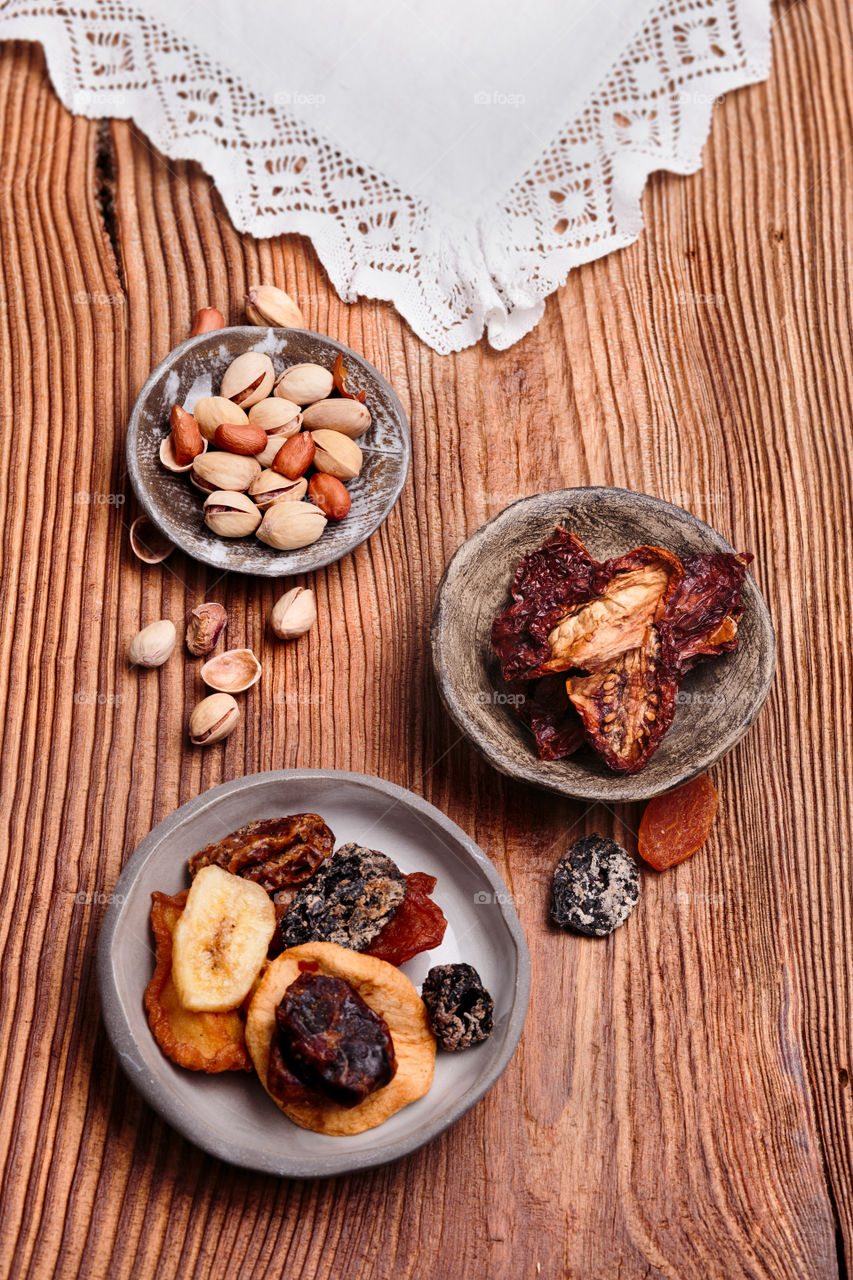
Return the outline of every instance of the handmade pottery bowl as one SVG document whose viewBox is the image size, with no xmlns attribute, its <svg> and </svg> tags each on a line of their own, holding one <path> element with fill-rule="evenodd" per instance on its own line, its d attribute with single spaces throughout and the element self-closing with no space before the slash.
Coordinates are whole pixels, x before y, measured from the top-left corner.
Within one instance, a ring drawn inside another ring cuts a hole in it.
<svg viewBox="0 0 853 1280">
<path fill-rule="evenodd" d="M 509 1063 L 523 1029 L 529 990 L 531 958 L 508 890 L 482 850 L 455 824 L 421 797 L 386 781 L 356 773 L 303 769 L 255 774 L 220 785 L 180 807 L 145 838 L 124 869 L 109 900 L 98 944 L 98 981 L 106 1030 L 127 1076 L 152 1107 L 195 1144 L 232 1164 L 289 1177 L 327 1176 L 376 1166 L 414 1151 L 454 1123 L 492 1087 Z M 150 1030 L 143 1004 L 143 993 L 153 971 L 153 941 L 149 921 L 152 890 L 173 894 L 190 885 L 186 860 L 201 847 L 252 820 L 302 811 L 319 812 L 335 832 L 336 846 L 352 840 L 387 852 L 404 872 L 423 871 L 436 877 L 434 896 L 448 919 L 447 931 L 439 948 L 413 958 L 400 968 L 419 988 L 432 965 L 464 961 L 474 966 L 495 999 L 494 1030 L 486 1041 L 462 1053 L 438 1053 L 431 1090 L 375 1129 L 343 1138 L 302 1130 L 280 1113 L 255 1076 L 235 1071 L 209 1076 L 177 1067 L 162 1054 Z"/>
<path fill-rule="evenodd" d="M 734 747 L 752 723 L 768 694 L 775 666 L 775 636 L 767 607 L 752 577 L 747 575 L 742 595 L 744 613 L 738 629 L 738 650 L 703 662 L 687 674 L 681 688 L 674 722 L 650 761 L 638 774 L 626 776 L 612 772 L 589 747 L 559 761 L 539 761 L 532 737 L 502 696 L 498 662 L 489 644 L 492 618 L 510 602 L 509 587 L 521 557 L 541 544 L 559 521 L 579 536 L 594 557 L 603 560 L 651 543 L 681 554 L 734 550 L 720 535 L 689 512 L 650 496 L 620 489 L 593 487 L 555 491 L 520 500 L 489 521 L 461 546 L 448 565 L 436 595 L 432 625 L 432 657 L 439 690 L 446 707 L 461 730 L 497 769 L 508 775 L 577 799 L 620 801 L 643 800 L 669 790 L 703 772 Z"/>
<path fill-rule="evenodd" d="M 396 502 L 408 472 L 410 457 L 409 429 L 403 406 L 391 386 L 368 361 L 341 343 L 312 331 L 244 326 L 214 331 L 192 338 L 175 348 L 149 377 L 134 407 L 127 430 L 127 461 L 132 484 L 143 510 L 170 541 L 194 558 L 220 569 L 276 578 L 309 571 L 333 563 L 359 546 L 382 524 Z M 233 540 L 218 536 L 204 525 L 202 507 L 205 496 L 192 486 L 186 473 L 172 473 L 159 462 L 160 443 L 168 432 L 171 407 L 177 402 L 190 411 L 201 397 L 217 394 L 223 373 L 236 356 L 251 349 L 270 355 L 277 373 L 294 363 L 313 362 L 331 369 L 338 354 L 343 354 L 348 376 L 348 388 L 354 395 L 364 389 L 372 418 L 371 428 L 357 441 L 365 457 L 361 473 L 347 485 L 353 503 L 348 516 L 339 523 L 329 522 L 317 542 L 293 551 L 278 551 L 252 536 Z"/>
</svg>

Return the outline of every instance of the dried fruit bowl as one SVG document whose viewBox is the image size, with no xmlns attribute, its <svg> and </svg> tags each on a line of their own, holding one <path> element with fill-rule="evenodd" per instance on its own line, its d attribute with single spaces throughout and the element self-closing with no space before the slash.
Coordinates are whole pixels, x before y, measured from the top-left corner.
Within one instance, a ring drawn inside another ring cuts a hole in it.
<svg viewBox="0 0 853 1280">
<path fill-rule="evenodd" d="M 458 726 L 493 765 L 503 773 L 573 798 L 616 801 L 642 800 L 672 789 L 708 768 L 736 744 L 753 722 L 769 691 L 775 666 L 775 637 L 767 606 L 749 573 L 743 589 L 738 649 L 694 668 L 687 675 L 679 693 L 675 720 L 654 756 L 640 772 L 627 776 L 614 773 L 586 747 L 566 760 L 539 761 L 531 737 L 508 705 L 489 638 L 493 616 L 509 601 L 509 587 L 519 560 L 549 537 L 558 521 L 577 534 L 595 557 L 604 559 L 622 554 L 637 546 L 656 545 L 679 554 L 733 550 L 720 534 L 687 511 L 650 496 L 616 488 L 591 487 L 555 491 L 520 500 L 489 521 L 459 548 L 446 570 L 436 595 L 432 627 L 432 660 L 442 700 Z"/>
<path fill-rule="evenodd" d="M 132 484 L 143 510 L 169 540 L 192 557 L 220 569 L 276 578 L 309 571 L 333 563 L 363 543 L 387 518 L 406 480 L 410 458 L 409 428 L 404 409 L 393 388 L 367 360 L 334 339 L 306 330 L 238 326 L 209 332 L 190 339 L 171 351 L 149 378 L 135 404 L 127 430 L 127 460 Z M 236 357 L 249 349 L 268 353 L 278 372 L 291 365 L 314 362 L 331 369 L 338 354 L 343 354 L 352 393 L 364 390 L 372 418 L 371 428 L 358 441 L 365 457 L 361 472 L 348 486 L 353 505 L 341 523 L 329 523 L 318 541 L 298 550 L 278 551 L 252 538 L 230 539 L 217 536 L 203 524 L 203 495 L 189 483 L 188 476 L 167 471 L 158 458 L 160 445 L 168 430 L 170 410 L 176 402 L 191 410 L 198 398 L 217 393 L 223 373 Z"/>
</svg>

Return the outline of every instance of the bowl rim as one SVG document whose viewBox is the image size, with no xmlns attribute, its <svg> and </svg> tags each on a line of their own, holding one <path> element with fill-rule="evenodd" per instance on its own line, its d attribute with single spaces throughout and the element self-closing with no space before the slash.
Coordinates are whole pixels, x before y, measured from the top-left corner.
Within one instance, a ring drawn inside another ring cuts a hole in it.
<svg viewBox="0 0 853 1280">
<path fill-rule="evenodd" d="M 627 498 L 648 509 L 686 517 L 691 524 L 733 554 L 735 550 L 719 532 L 690 512 L 653 495 L 619 487 L 591 485 L 544 491 L 518 499 L 489 519 L 464 540 L 449 560 L 436 590 L 430 624 L 430 644 L 433 670 L 441 701 L 457 727 L 493 767 L 503 775 L 565 797 L 592 802 L 605 801 L 632 803 L 647 800 L 675 789 L 706 771 L 736 746 L 753 724 L 770 691 L 776 670 L 777 654 L 776 636 L 768 606 L 753 576 L 747 571 L 745 585 L 769 650 L 767 669 L 745 720 L 710 751 L 681 771 L 675 780 L 638 789 L 635 782 L 643 773 L 628 775 L 634 784 L 632 795 L 620 795 L 617 788 L 622 776 L 615 773 L 611 777 L 590 775 L 588 787 L 542 775 L 536 770 L 537 760 L 531 751 L 530 767 L 521 767 L 507 759 L 499 748 L 479 739 L 469 730 L 466 711 L 458 694 L 453 678 L 453 664 L 447 660 L 443 642 L 444 621 L 448 585 L 467 560 L 482 544 L 488 544 L 498 525 L 515 521 L 521 508 L 548 498 L 556 505 L 565 504 L 565 516 L 570 515 L 571 503 L 581 496 L 606 500 L 615 497 L 623 504 Z"/>
<path fill-rule="evenodd" d="M 530 992 L 531 964 L 526 938 L 506 885 L 486 854 L 459 826 L 428 801 L 395 783 L 361 772 L 300 768 L 249 774 L 215 786 L 175 809 L 146 835 L 123 868 L 106 907 L 98 938 L 96 968 L 102 1015 L 109 1040 L 128 1079 L 150 1105 L 172 1127 L 204 1151 L 238 1167 L 289 1178 L 328 1177 L 374 1168 L 411 1154 L 453 1125 L 493 1087 L 515 1054 L 525 1021 Z M 387 796 L 437 824 L 450 839 L 460 845 L 490 886 L 513 945 L 516 962 L 515 984 L 502 1047 L 493 1063 L 456 1101 L 429 1122 L 374 1151 L 348 1156 L 345 1150 L 311 1159 L 286 1155 L 270 1159 L 249 1146 L 222 1140 L 164 1090 L 142 1057 L 113 974 L 112 959 L 128 898 L 140 871 L 173 831 L 233 792 L 283 781 L 349 781 Z"/>
<path fill-rule="evenodd" d="M 275 326 L 231 325 L 188 338 L 170 350 L 148 376 L 135 401 L 127 422 L 125 444 L 125 457 L 132 488 L 141 509 L 175 546 L 196 562 L 209 565 L 223 572 L 241 573 L 248 576 L 279 578 L 309 573 L 332 564 L 351 554 L 366 541 L 384 524 L 397 502 L 408 478 L 411 464 L 411 436 L 408 418 L 397 392 L 375 366 L 361 353 L 334 338 L 316 331 Z M 318 548 L 317 556 L 310 565 L 295 569 L 282 562 L 292 553 L 270 549 L 269 567 L 224 567 L 215 557 L 190 548 L 182 540 L 175 540 L 162 525 L 156 504 L 140 475 L 137 454 L 137 447 L 143 410 L 156 382 L 166 373 L 176 367 L 193 348 L 225 333 L 240 334 L 259 342 L 269 332 L 280 334 L 297 334 L 321 341 L 338 353 L 352 356 L 362 363 L 390 401 L 396 417 L 401 445 L 399 474 L 392 487 L 379 519 L 361 535 L 341 549 L 321 551 L 322 537 L 314 546 Z"/>
</svg>

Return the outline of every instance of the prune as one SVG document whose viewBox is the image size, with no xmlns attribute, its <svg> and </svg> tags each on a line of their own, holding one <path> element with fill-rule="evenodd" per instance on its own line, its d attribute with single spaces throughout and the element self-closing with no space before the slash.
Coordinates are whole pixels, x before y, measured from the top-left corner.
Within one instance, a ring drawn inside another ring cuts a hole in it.
<svg viewBox="0 0 853 1280">
<path fill-rule="evenodd" d="M 352 985 L 343 979 L 321 973 L 303 972 L 287 989 L 276 1011 L 276 1036 L 273 1047 L 278 1049 L 279 1061 L 272 1055 L 266 1083 L 284 1101 L 292 1101 L 299 1086 L 321 1094 L 345 1107 L 353 1107 L 392 1079 L 397 1069 L 394 1047 L 387 1024 L 381 1016 L 369 1007 Z"/>
<path fill-rule="evenodd" d="M 274 819 L 264 819 L 253 821 L 217 842 L 210 844 L 191 857 L 189 867 L 192 877 L 205 866 L 213 863 L 232 873 L 258 883 L 269 893 L 306 882 L 334 849 L 334 835 L 318 814 L 305 813 Z"/>
<path fill-rule="evenodd" d="M 644 811 L 639 830 L 639 853 L 648 864 L 660 871 L 682 862 L 694 854 L 707 839 L 718 805 L 718 794 L 709 777 L 703 774 L 673 791 L 652 799 Z"/>
<path fill-rule="evenodd" d="M 426 1007 L 431 1028 L 440 1047 L 451 1052 L 468 1048 L 487 1039 L 493 1029 L 494 1000 L 484 986 L 476 969 L 464 962 L 433 967 L 429 970 L 423 985 L 421 996 Z"/>
<path fill-rule="evenodd" d="M 420 952 L 437 947 L 443 939 L 447 921 L 441 909 L 429 896 L 436 884 L 435 878 L 424 873 L 406 874 L 407 889 L 405 898 L 386 925 L 364 950 L 367 954 L 397 966 L 404 963 Z"/>
<path fill-rule="evenodd" d="M 588 936 L 601 937 L 608 935 L 624 922 L 637 903 L 639 895 L 638 868 L 633 858 L 617 843 L 598 834 L 593 834 L 578 839 L 557 866 L 553 875 L 551 916 L 556 924 Z"/>
<path fill-rule="evenodd" d="M 407 894 L 405 877 L 393 861 L 381 853 L 351 843 L 342 846 L 297 893 L 280 923 L 281 939 L 285 948 L 312 941 L 332 942 L 362 952 L 388 922 Z"/>
</svg>

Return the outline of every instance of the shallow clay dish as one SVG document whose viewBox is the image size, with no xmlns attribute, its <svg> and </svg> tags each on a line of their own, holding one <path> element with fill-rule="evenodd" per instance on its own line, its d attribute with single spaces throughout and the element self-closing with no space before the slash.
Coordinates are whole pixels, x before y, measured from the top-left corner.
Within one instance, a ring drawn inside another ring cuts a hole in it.
<svg viewBox="0 0 853 1280">
<path fill-rule="evenodd" d="M 256 774 L 218 786 L 179 808 L 147 835 L 122 872 L 105 914 L 98 948 L 98 980 L 106 1029 L 127 1076 L 155 1110 L 197 1146 L 235 1165 L 290 1177 L 327 1176 L 376 1166 L 410 1153 L 449 1127 L 481 1098 L 505 1070 L 520 1037 L 528 1001 L 530 962 L 525 938 L 506 887 L 482 851 L 454 823 L 420 797 L 390 783 L 362 774 L 320 770 L 295 770 Z M 196 851 L 253 819 L 315 810 L 329 822 L 338 845 L 353 840 L 388 853 L 406 873 L 419 869 L 437 877 L 434 895 L 449 921 L 442 946 L 400 967 L 419 989 L 432 965 L 463 960 L 475 966 L 495 1000 L 495 1030 L 485 1043 L 458 1054 L 438 1053 L 431 1091 L 377 1127 L 357 1136 L 333 1137 L 301 1129 L 282 1115 L 254 1075 L 236 1072 L 213 1076 L 182 1070 L 164 1057 L 150 1031 L 143 1005 L 143 992 L 153 970 L 153 942 L 149 922 L 151 891 L 173 893 L 189 886 L 187 859 Z"/>
<path fill-rule="evenodd" d="M 127 463 L 132 483 L 142 508 L 169 540 L 192 557 L 221 569 L 273 577 L 310 571 L 336 561 L 364 542 L 388 516 L 405 482 L 410 460 L 410 440 L 406 414 L 394 390 L 376 369 L 360 355 L 332 339 L 310 331 L 246 326 L 222 329 L 192 338 L 175 348 L 150 376 L 135 404 L 127 430 Z M 371 427 L 357 442 L 364 455 L 362 471 L 347 487 L 353 501 L 349 515 L 338 524 L 329 522 L 318 542 L 294 551 L 277 551 L 253 537 L 229 539 L 216 536 L 203 522 L 202 506 L 205 495 L 191 485 L 187 474 L 170 473 L 159 461 L 159 447 L 168 430 L 170 409 L 177 402 L 190 411 L 201 397 L 217 394 L 222 376 L 231 360 L 249 349 L 269 353 L 277 373 L 292 364 L 315 362 L 331 370 L 338 353 L 343 353 L 350 392 L 366 391 L 366 403 L 372 415 Z"/>
<path fill-rule="evenodd" d="M 747 575 L 742 596 L 743 610 L 737 651 L 704 662 L 688 673 L 681 687 L 675 720 L 652 759 L 641 772 L 627 777 L 611 772 L 588 746 L 563 761 L 539 761 L 532 738 L 500 695 L 499 667 L 489 642 L 492 617 L 510 601 L 509 587 L 520 558 L 541 544 L 560 521 L 580 537 L 593 556 L 603 561 L 643 544 L 659 545 L 678 554 L 734 550 L 719 534 L 687 511 L 650 496 L 620 489 L 591 487 L 556 491 L 520 500 L 489 521 L 461 546 L 448 565 L 436 595 L 432 625 L 432 660 L 442 700 L 459 727 L 499 771 L 577 799 L 622 801 L 643 800 L 669 790 L 709 768 L 738 742 L 755 718 L 769 691 L 775 666 L 775 636 L 767 607 L 752 577 Z"/>
</svg>

